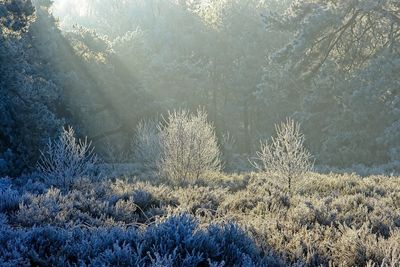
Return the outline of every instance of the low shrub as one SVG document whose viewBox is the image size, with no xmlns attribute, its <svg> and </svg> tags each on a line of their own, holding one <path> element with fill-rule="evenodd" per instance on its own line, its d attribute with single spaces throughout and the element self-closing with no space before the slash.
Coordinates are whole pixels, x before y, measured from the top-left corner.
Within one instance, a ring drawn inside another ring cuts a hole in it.
<svg viewBox="0 0 400 267">
<path fill-rule="evenodd" d="M 221 182 L 216 183 L 214 179 L 204 180 L 202 184 L 184 187 L 159 183 L 142 182 L 135 179 L 119 179 L 115 181 L 93 181 L 89 179 L 76 179 L 69 191 L 39 186 L 35 181 L 22 186 L 21 180 L 0 179 L 0 189 L 17 197 L 0 212 L 0 248 L 1 266 L 37 265 L 48 266 L 74 265 L 101 266 L 127 265 L 134 266 L 188 266 L 197 264 L 201 266 L 270 266 L 276 264 L 290 266 L 395 266 L 400 260 L 400 189 L 398 177 L 371 176 L 362 178 L 356 175 L 325 175 L 308 173 L 303 187 L 295 187 L 291 198 L 269 175 L 253 173 L 228 177 L 221 176 Z M 225 181 L 241 180 L 239 187 Z M 49 244 L 56 246 L 60 249 L 47 248 Z"/>
<path fill-rule="evenodd" d="M 72 127 L 64 128 L 58 140 L 50 140 L 45 151 L 41 153 L 42 155 L 38 163 L 38 169 L 45 181 L 50 184 L 66 189 L 70 187 L 75 179 L 84 176 L 90 175 L 94 168 L 97 161 L 97 157 L 94 153 L 90 143 L 87 139 L 82 140 L 75 138 L 75 133 Z"/>
<path fill-rule="evenodd" d="M 251 239 L 236 224 L 228 224 L 223 226 L 212 225 L 205 229 L 200 229 L 195 219 L 187 215 L 172 216 L 163 221 L 150 226 L 144 230 L 133 228 L 122 228 L 118 227 L 108 228 L 59 228 L 52 226 L 47 226 L 25 229 L 0 228 L 0 266 L 74 266 L 78 265 L 93 266 L 207 266 L 263 266 L 269 262 L 273 263 L 271 258 L 263 258 L 259 250 Z"/>
</svg>

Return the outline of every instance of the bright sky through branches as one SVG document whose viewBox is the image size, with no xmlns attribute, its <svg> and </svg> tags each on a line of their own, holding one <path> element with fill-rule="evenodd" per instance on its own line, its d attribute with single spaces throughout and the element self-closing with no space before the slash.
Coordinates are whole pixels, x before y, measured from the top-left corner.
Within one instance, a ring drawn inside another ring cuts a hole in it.
<svg viewBox="0 0 400 267">
<path fill-rule="evenodd" d="M 67 13 L 72 14 L 76 16 L 85 16 L 87 13 L 89 9 L 89 2 L 85 0 L 55 0 L 52 9 L 54 13 L 54 15 L 58 17 L 62 17 Z"/>
</svg>

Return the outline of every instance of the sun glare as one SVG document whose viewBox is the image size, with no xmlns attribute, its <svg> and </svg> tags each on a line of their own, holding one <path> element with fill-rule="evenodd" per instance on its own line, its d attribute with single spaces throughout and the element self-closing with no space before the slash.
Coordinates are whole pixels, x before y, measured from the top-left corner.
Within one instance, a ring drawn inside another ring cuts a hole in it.
<svg viewBox="0 0 400 267">
<path fill-rule="evenodd" d="M 54 15 L 61 17 L 70 16 L 78 16 L 80 17 L 88 15 L 90 4 L 88 1 L 84 0 L 56 0 L 54 3 L 53 7 L 53 11 Z"/>
</svg>

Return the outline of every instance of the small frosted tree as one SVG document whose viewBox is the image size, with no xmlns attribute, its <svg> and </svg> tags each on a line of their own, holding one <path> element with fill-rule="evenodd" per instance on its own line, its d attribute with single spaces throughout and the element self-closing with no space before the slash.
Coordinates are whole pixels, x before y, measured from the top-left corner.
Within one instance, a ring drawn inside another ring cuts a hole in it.
<svg viewBox="0 0 400 267">
<path fill-rule="evenodd" d="M 161 155 L 158 164 L 159 169 L 164 176 L 175 181 L 196 181 L 203 174 L 209 171 L 219 171 L 221 167 L 220 152 L 213 126 L 207 120 L 207 113 L 203 110 L 199 109 L 196 114 L 191 114 L 186 110 L 170 112 L 165 124 L 160 126 L 160 133 Z"/>
<path fill-rule="evenodd" d="M 136 128 L 135 138 L 133 142 L 134 156 L 135 161 L 142 163 L 145 168 L 150 169 L 155 168 L 161 154 L 160 133 L 158 122 L 152 120 L 150 121 L 140 121 Z"/>
<path fill-rule="evenodd" d="M 313 169 L 313 163 L 311 154 L 304 146 L 304 136 L 300 131 L 300 124 L 296 122 L 293 119 L 289 118 L 285 121 L 275 126 L 277 135 L 276 138 L 272 138 L 271 143 L 266 142 L 261 144 L 261 150 L 256 153 L 257 154 L 256 161 L 252 163 L 256 168 L 262 171 L 270 171 L 275 172 L 287 179 L 288 189 L 290 194 L 292 185 L 294 179 L 300 178 L 303 174 Z"/>
<path fill-rule="evenodd" d="M 38 162 L 37 166 L 43 177 L 48 183 L 67 188 L 70 186 L 74 179 L 79 178 L 85 175 L 89 175 L 94 166 L 98 161 L 96 156 L 93 151 L 94 149 L 86 138 L 82 140 L 75 137 L 75 133 L 72 127 L 64 128 L 60 136 L 57 140 L 49 140 L 46 150 L 41 153 L 41 157 Z"/>
</svg>

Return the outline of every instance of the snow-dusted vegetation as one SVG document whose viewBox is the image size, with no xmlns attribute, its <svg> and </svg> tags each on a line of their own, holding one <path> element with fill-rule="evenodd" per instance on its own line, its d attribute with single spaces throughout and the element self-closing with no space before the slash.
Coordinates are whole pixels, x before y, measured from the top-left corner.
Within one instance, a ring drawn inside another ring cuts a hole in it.
<svg viewBox="0 0 400 267">
<path fill-rule="evenodd" d="M 395 0 L 53 0 L 0 0 L 0 266 L 300 266 L 342 266 L 399 267 L 400 262 L 400 2 Z"/>
<path fill-rule="evenodd" d="M 398 177 L 374 176 L 363 178 L 356 175 L 324 175 L 308 173 L 304 182 L 293 190 L 291 198 L 276 183 L 276 173 L 262 174 L 251 173 L 246 175 L 205 177 L 196 184 L 182 187 L 148 178 L 121 178 L 114 181 L 93 182 L 87 179 L 77 180 L 72 189 L 66 193 L 38 182 L 17 180 L 19 191 L 2 179 L 1 198 L 1 237 L 0 260 L 2 266 L 38 265 L 43 266 L 87 265 L 132 266 L 200 266 L 266 266 L 308 265 L 361 266 L 397 266 L 400 260 L 400 189 Z"/>
<path fill-rule="evenodd" d="M 45 151 L 41 153 L 37 168 L 43 178 L 50 184 L 63 188 L 68 189 L 74 180 L 81 177 L 92 174 L 89 172 L 93 171 L 97 163 L 97 157 L 93 152 L 94 148 L 92 147 L 90 141 L 89 143 L 86 137 L 85 140 L 80 140 L 76 138 L 75 133 L 72 127 L 68 127 L 62 131 L 59 138 L 55 141 L 49 140 Z"/>
</svg>

